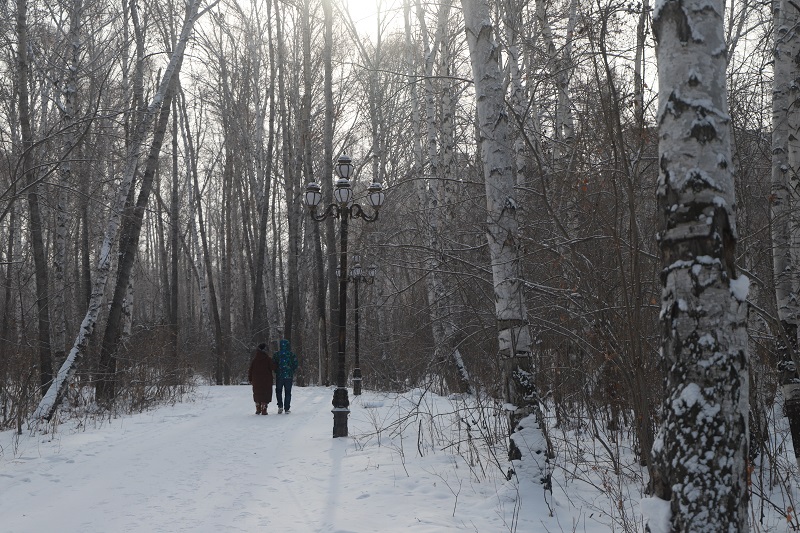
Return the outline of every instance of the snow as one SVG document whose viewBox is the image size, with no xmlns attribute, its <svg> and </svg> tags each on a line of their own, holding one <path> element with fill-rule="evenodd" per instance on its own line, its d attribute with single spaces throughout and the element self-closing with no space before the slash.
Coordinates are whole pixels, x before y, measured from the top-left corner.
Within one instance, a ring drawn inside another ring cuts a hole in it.
<svg viewBox="0 0 800 533">
<path fill-rule="evenodd" d="M 552 492 L 546 491 L 536 478 L 544 466 L 542 455 L 528 461 L 543 445 L 529 420 L 517 437 L 524 459 L 508 464 L 502 434 L 506 404 L 460 395 L 441 397 L 418 388 L 402 395 L 370 392 L 350 397 L 349 437 L 332 439 L 332 387 L 294 387 L 292 415 L 278 415 L 273 401 L 269 416 L 254 416 L 250 386 L 200 387 L 184 402 L 121 418 L 74 418 L 60 422 L 54 434 L 0 432 L 0 530 L 4 533 L 63 532 L 223 532 L 284 531 L 288 533 L 460 532 L 517 533 L 644 531 L 645 515 L 653 532 L 666 531 L 669 504 L 645 496 L 646 475 L 621 432 L 610 434 L 601 428 L 598 439 L 579 420 L 549 429 L 555 455 L 547 468 L 552 474 Z M 768 531 L 781 531 L 782 514 L 768 511 L 763 523 Z M 696 400 L 699 391 L 686 390 L 684 401 Z M 511 465 L 516 474 L 505 479 Z"/>
<path fill-rule="evenodd" d="M 685 187 L 687 183 L 693 186 L 701 183 L 705 186 L 713 190 L 721 190 L 713 175 L 700 167 L 692 167 L 685 171 L 682 179 L 678 180 L 677 178 L 674 186 L 676 189 L 681 190 Z"/>
<path fill-rule="evenodd" d="M 684 407 L 689 408 L 693 407 L 695 404 L 703 402 L 702 394 L 698 385 L 694 383 L 689 383 L 682 390 L 679 396 L 672 403 L 672 407 L 676 414 L 680 416 L 685 412 Z"/>
<path fill-rule="evenodd" d="M 400 396 L 366 392 L 360 396 L 351 396 L 350 437 L 332 439 L 331 388 L 294 387 L 292 415 L 278 415 L 273 402 L 268 416 L 255 416 L 249 386 L 199 387 L 190 401 L 112 420 L 68 420 L 59 425 L 55 435 L 0 433 L 0 512 L 3 533 L 51 531 L 82 532 L 163 532 L 276 531 L 299 532 L 485 532 L 558 530 L 559 518 L 569 524 L 580 514 L 562 495 L 549 500 L 562 509 L 552 516 L 538 484 L 505 479 L 507 464 L 481 431 L 486 421 L 471 424 L 470 435 L 458 420 L 478 417 L 477 411 L 464 415 L 465 399 L 449 399 L 418 391 Z M 608 531 L 607 526 L 589 526 L 586 531 Z M 455 417 L 435 413 L 450 414 L 463 410 Z"/>
<path fill-rule="evenodd" d="M 651 533 L 670 533 L 671 529 L 670 524 L 671 513 L 670 506 L 670 502 L 659 498 L 654 497 L 652 498 L 643 498 L 640 503 L 643 515 L 645 516 Z"/>
<path fill-rule="evenodd" d="M 734 297 L 734 298 L 740 302 L 745 302 L 749 293 L 750 281 L 748 277 L 744 275 L 739 275 L 737 278 L 730 281 L 730 287 L 731 293 Z"/>
</svg>

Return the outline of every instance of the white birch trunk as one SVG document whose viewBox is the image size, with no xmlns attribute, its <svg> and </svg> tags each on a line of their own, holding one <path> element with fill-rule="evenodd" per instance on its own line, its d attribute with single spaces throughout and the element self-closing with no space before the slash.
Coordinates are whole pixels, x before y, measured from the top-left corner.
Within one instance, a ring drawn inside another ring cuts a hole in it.
<svg viewBox="0 0 800 533">
<path fill-rule="evenodd" d="M 564 43 L 561 47 L 556 41 L 547 16 L 547 6 L 544 0 L 536 0 L 535 12 L 540 28 L 543 43 L 547 51 L 551 74 L 556 82 L 556 106 L 553 126 L 554 130 L 552 155 L 549 162 L 552 170 L 563 173 L 563 178 L 557 181 L 552 194 L 545 194 L 556 206 L 550 207 L 563 223 L 559 222 L 568 239 L 576 234 L 578 225 L 575 190 L 568 176 L 568 169 L 573 148 L 575 129 L 570 85 L 572 68 L 572 50 L 575 24 L 577 19 L 577 0 L 570 0 L 569 12 Z"/>
<path fill-rule="evenodd" d="M 563 138 L 565 145 L 565 154 L 569 154 L 575 135 L 575 127 L 570 84 L 573 65 L 572 53 L 574 33 L 577 17 L 577 10 L 578 0 L 570 0 L 569 11 L 565 40 L 557 76 L 558 88 L 558 113 L 563 130 Z"/>
<path fill-rule="evenodd" d="M 657 44 L 659 92 L 659 175 L 657 195 L 665 226 L 658 236 L 663 255 L 661 320 L 663 325 L 662 356 L 666 374 L 662 424 L 653 449 L 655 479 L 651 480 L 657 497 L 670 502 L 672 532 L 744 532 L 748 530 L 747 458 L 748 428 L 747 277 L 737 278 L 734 261 L 737 236 L 725 72 L 727 60 L 723 29 L 724 3 L 720 0 L 661 0 L 655 7 L 653 26 Z"/>
<path fill-rule="evenodd" d="M 431 325 L 434 342 L 434 363 L 442 365 L 452 361 L 460 383 L 460 392 L 472 393 L 470 377 L 460 353 L 454 345 L 455 337 L 455 325 L 444 318 L 447 314 L 448 294 L 436 257 L 440 256 L 441 246 L 440 234 L 441 228 L 441 205 L 444 194 L 440 185 L 443 172 L 439 150 L 439 127 L 437 123 L 436 88 L 433 82 L 437 55 L 444 40 L 451 4 L 448 0 L 439 6 L 435 36 L 431 44 L 428 34 L 424 11 L 417 2 L 417 14 L 423 41 L 427 155 L 429 161 L 427 179 L 415 180 L 420 208 L 425 214 L 425 221 L 422 225 L 423 240 L 429 244 L 431 252 L 425 260 L 427 301 L 431 312 Z M 414 149 L 416 170 L 425 169 L 423 151 L 418 139 L 422 126 L 416 89 L 412 84 L 412 119 L 415 132 Z M 410 21 L 406 19 L 406 42 L 409 50 L 414 50 L 410 45 Z M 413 75 L 415 62 L 413 56 L 408 55 L 409 71 Z"/>
<path fill-rule="evenodd" d="M 534 91 L 526 91 L 522 81 L 523 77 L 519 35 L 523 28 L 521 8 L 514 0 L 509 0 L 505 10 L 504 26 L 506 31 L 506 58 L 510 90 L 509 100 L 514 117 L 516 135 L 514 141 L 516 183 L 518 187 L 525 186 L 528 173 L 529 151 L 532 147 L 536 158 L 542 162 L 542 153 L 540 145 L 540 127 L 537 114 L 538 106 Z"/>
<path fill-rule="evenodd" d="M 440 71 L 443 76 L 442 83 L 440 107 L 441 127 L 440 145 L 441 149 L 441 181 L 439 205 L 443 211 L 444 219 L 449 222 L 454 221 L 457 198 L 460 188 L 457 177 L 457 162 L 455 158 L 456 141 L 455 122 L 455 104 L 453 95 L 456 91 L 455 84 L 451 78 L 453 59 L 449 40 L 446 34 L 449 17 L 445 16 L 441 28 L 441 54 Z M 446 277 L 440 277 L 446 295 L 441 301 L 440 315 L 444 321 L 444 326 L 447 342 L 446 347 L 457 374 L 462 392 L 469 394 L 474 393 L 470 375 L 458 346 L 457 329 L 451 313 L 447 308 L 452 302 L 451 294 L 452 289 Z M 447 15 L 449 15 L 451 1 L 447 0 Z"/>
<path fill-rule="evenodd" d="M 789 204 L 789 258 L 791 262 L 791 276 L 789 282 L 790 286 L 792 306 L 789 310 L 795 325 L 800 321 L 800 267 L 800 108 L 798 104 L 800 97 L 800 69 L 796 61 L 800 56 L 800 11 L 795 3 L 786 0 L 784 10 L 785 18 L 783 22 L 786 32 L 782 37 L 784 49 L 780 60 L 789 64 L 788 78 L 782 80 L 789 93 L 789 103 L 787 121 L 787 145 L 789 170 L 787 187 Z M 793 340 L 797 341 L 796 335 Z"/>
<path fill-rule="evenodd" d="M 800 466 L 800 378 L 797 365 L 798 331 L 798 269 L 800 262 L 798 255 L 800 232 L 797 212 L 800 207 L 800 192 L 797 188 L 800 168 L 800 110 L 795 106 L 800 90 L 797 85 L 800 72 L 795 63 L 795 59 L 800 53 L 800 40 L 797 29 L 800 22 L 800 12 L 787 0 L 774 0 L 773 5 L 775 34 L 774 60 L 771 217 L 772 244 L 776 302 L 780 328 L 778 343 L 779 357 L 778 368 L 784 403 L 784 411 L 789 421 L 795 453 L 795 460 Z"/>
<path fill-rule="evenodd" d="M 66 192 L 70 189 L 72 178 L 72 154 L 77 144 L 78 134 L 75 130 L 75 99 L 77 91 L 81 44 L 80 22 L 83 9 L 82 0 L 75 0 L 70 7 L 70 26 L 67 39 L 70 50 L 70 61 L 65 67 L 67 80 L 63 91 L 62 116 L 65 132 L 65 139 L 62 151 L 59 179 L 60 185 L 57 196 L 56 217 L 56 229 L 54 247 L 54 285 L 53 306 L 54 358 L 57 365 L 63 364 L 66 347 L 66 316 L 65 295 L 66 285 L 65 281 L 67 228 L 69 221 Z"/>
<path fill-rule="evenodd" d="M 167 90 L 181 60 L 198 15 L 199 0 L 193 0 L 186 8 L 188 13 L 177 45 L 165 70 L 158 88 L 139 123 L 129 148 L 122 178 L 113 200 L 103 241 L 98 253 L 98 260 L 93 281 L 89 306 L 71 350 L 50 386 L 32 415 L 32 422 L 51 419 L 76 368 L 77 361 L 83 356 L 103 304 L 106 283 L 109 276 L 113 248 L 116 241 L 124 206 L 138 166 L 146 135 L 162 103 Z"/>
<path fill-rule="evenodd" d="M 433 82 L 434 68 L 440 37 L 439 30 L 442 24 L 437 24 L 437 30 L 432 48 L 430 41 L 424 12 L 421 3 L 417 1 L 417 14 L 423 46 L 424 66 L 423 78 L 428 166 L 428 172 L 425 174 L 425 157 L 421 146 L 417 140 L 419 137 L 415 135 L 415 165 L 424 177 L 427 173 L 427 179 L 415 180 L 419 205 L 425 216 L 422 228 L 424 242 L 428 243 L 431 251 L 424 261 L 426 274 L 426 293 L 428 306 L 431 311 L 431 325 L 434 342 L 434 363 L 441 364 L 445 359 L 444 353 L 447 336 L 441 318 L 440 310 L 445 292 L 434 257 L 440 248 L 439 235 L 440 221 L 437 207 L 439 194 L 438 172 L 439 168 L 438 143 L 438 130 L 436 118 L 435 89 Z M 415 132 L 422 131 L 421 113 L 419 111 L 419 101 L 418 97 L 412 101 Z M 406 25 L 406 40 L 410 41 L 410 28 Z M 413 68 L 414 58 L 409 56 L 409 68 Z M 443 8 L 439 8 L 440 18 Z"/>
<path fill-rule="evenodd" d="M 70 170 L 65 170 L 62 162 L 62 170 L 59 176 L 60 187 L 57 194 L 56 213 L 56 230 L 54 238 L 53 273 L 53 280 L 54 286 L 52 320 L 54 356 L 55 365 L 63 364 L 66 346 L 66 316 L 65 299 L 66 281 L 65 283 L 67 227 L 69 223 L 69 215 L 67 209 L 67 196 L 66 192 L 68 188 Z"/>
<path fill-rule="evenodd" d="M 458 192 L 457 163 L 455 157 L 456 144 L 455 119 L 455 108 L 454 95 L 457 90 L 451 77 L 453 73 L 453 58 L 449 40 L 445 38 L 442 47 L 440 66 L 440 72 L 442 76 L 442 84 L 440 106 L 441 128 L 441 168 L 442 182 L 440 203 L 444 211 L 444 218 L 448 221 L 453 221 L 456 197 Z"/>
<path fill-rule="evenodd" d="M 487 206 L 487 238 L 492 270 L 498 335 L 498 349 L 504 368 L 503 380 L 505 400 L 516 408 L 511 415 L 511 458 L 521 458 L 523 454 L 522 440 L 518 444 L 514 440 L 515 432 L 525 429 L 518 423 L 532 413 L 538 413 L 539 401 L 532 374 L 531 339 L 527 316 L 523 282 L 520 276 L 520 247 L 518 230 L 513 147 L 509 143 L 509 133 L 504 98 L 503 76 L 499 64 L 499 50 L 494 38 L 488 3 L 483 0 L 462 0 L 467 38 L 474 80 L 481 156 L 483 164 Z M 535 449 L 525 448 L 527 461 L 540 461 L 541 478 L 547 487 L 550 481 L 543 463 L 548 455 L 542 433 L 544 427 L 542 418 L 538 416 Z"/>
<path fill-rule="evenodd" d="M 122 333 L 120 337 L 120 345 L 126 345 L 132 334 L 133 313 L 134 299 L 134 289 L 132 280 L 129 280 L 126 291 L 126 295 L 122 303 Z"/>
<path fill-rule="evenodd" d="M 436 87 L 434 83 L 434 69 L 450 6 L 449 0 L 440 4 L 437 16 L 437 24 L 432 45 L 429 39 L 425 16 L 421 3 L 417 0 L 417 13 L 423 44 L 424 66 L 424 90 L 428 169 L 427 180 L 416 180 L 419 203 L 428 224 L 423 224 L 424 241 L 429 244 L 430 252 L 425 260 L 427 300 L 430 309 L 434 344 L 434 362 L 441 365 L 446 362 L 451 340 L 443 322 L 443 309 L 446 304 L 446 291 L 440 272 L 439 263 L 436 259 L 440 254 L 441 246 L 440 237 L 441 225 L 439 204 L 440 196 L 440 179 L 439 128 L 436 105 Z M 424 162 L 420 161 L 420 168 L 425 168 Z"/>
<path fill-rule="evenodd" d="M 536 16 L 540 26 L 543 39 L 550 59 L 551 69 L 555 77 L 557 89 L 557 101 L 554 128 L 554 138 L 555 142 L 554 155 L 556 162 L 560 161 L 570 153 L 569 145 L 573 142 L 575 129 L 570 92 L 571 56 L 573 35 L 576 21 L 577 0 L 570 0 L 566 39 L 560 53 L 547 17 L 546 11 L 547 7 L 544 0 L 536 0 Z"/>
</svg>

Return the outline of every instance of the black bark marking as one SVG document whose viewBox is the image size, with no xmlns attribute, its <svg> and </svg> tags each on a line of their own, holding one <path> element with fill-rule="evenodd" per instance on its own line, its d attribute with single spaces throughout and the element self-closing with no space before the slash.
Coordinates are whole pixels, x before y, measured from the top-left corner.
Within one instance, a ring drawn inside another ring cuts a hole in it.
<svg viewBox="0 0 800 533">
<path fill-rule="evenodd" d="M 705 144 L 714 141 L 717 136 L 716 128 L 705 118 L 704 113 L 701 112 L 702 119 L 692 126 L 690 135 L 700 143 Z"/>
<path fill-rule="evenodd" d="M 669 20 L 674 23 L 676 36 L 681 43 L 687 43 L 691 38 L 692 34 L 688 19 L 681 0 L 668 0 L 662 7 L 653 24 L 653 29 L 656 42 L 661 42 L 662 31 Z"/>
</svg>

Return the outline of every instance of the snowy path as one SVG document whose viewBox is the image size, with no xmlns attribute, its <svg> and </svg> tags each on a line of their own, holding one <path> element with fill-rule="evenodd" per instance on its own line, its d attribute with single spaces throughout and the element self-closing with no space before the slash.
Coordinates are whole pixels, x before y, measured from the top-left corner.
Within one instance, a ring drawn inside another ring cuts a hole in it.
<svg viewBox="0 0 800 533">
<path fill-rule="evenodd" d="M 274 401 L 269 416 L 254 416 L 249 386 L 200 388 L 195 401 L 109 422 L 77 432 L 64 428 L 53 439 L 23 435 L 15 446 L 10 432 L 0 433 L 0 532 L 11 533 L 58 531 L 75 532 L 283 532 L 368 533 L 412 530 L 416 532 L 508 531 L 497 509 L 504 507 L 492 482 L 472 483 L 466 467 L 457 480 L 451 473 L 458 458 L 442 453 L 427 461 L 406 462 L 397 446 L 377 446 L 373 439 L 367 447 L 357 438 L 332 439 L 331 388 L 294 388 L 292 415 L 277 415 Z M 382 397 L 368 393 L 359 398 L 351 398 L 350 436 L 371 432 L 372 417 L 388 415 L 370 407 L 383 405 Z M 416 453 L 416 442 L 409 441 L 407 454 Z"/>
</svg>

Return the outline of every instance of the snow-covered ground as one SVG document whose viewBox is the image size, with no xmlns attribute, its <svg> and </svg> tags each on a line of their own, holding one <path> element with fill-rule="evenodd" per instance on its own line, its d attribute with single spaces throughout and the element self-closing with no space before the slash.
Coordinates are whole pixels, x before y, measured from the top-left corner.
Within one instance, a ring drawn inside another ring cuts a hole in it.
<svg viewBox="0 0 800 533">
<path fill-rule="evenodd" d="M 460 399 L 448 399 L 418 390 L 400 396 L 367 392 L 351 399 L 350 438 L 332 439 L 331 388 L 295 386 L 292 413 L 279 415 L 273 402 L 268 416 L 255 416 L 248 386 L 199 387 L 187 402 L 113 420 L 62 422 L 54 435 L 0 432 L 0 529 L 3 533 L 44 532 L 248 532 L 277 531 L 285 533 L 468 532 L 497 533 L 642 531 L 639 504 L 641 482 L 633 471 L 627 484 L 624 476 L 608 476 L 613 463 L 595 462 L 605 452 L 587 446 L 571 468 L 554 467 L 554 491 L 546 496 L 541 486 L 522 475 L 505 480 L 507 465 L 492 436 L 502 425 L 501 418 L 473 408 Z"/>
</svg>

